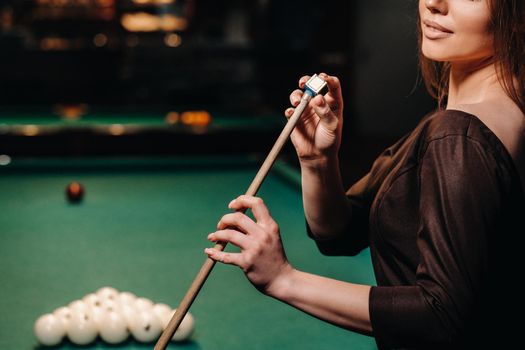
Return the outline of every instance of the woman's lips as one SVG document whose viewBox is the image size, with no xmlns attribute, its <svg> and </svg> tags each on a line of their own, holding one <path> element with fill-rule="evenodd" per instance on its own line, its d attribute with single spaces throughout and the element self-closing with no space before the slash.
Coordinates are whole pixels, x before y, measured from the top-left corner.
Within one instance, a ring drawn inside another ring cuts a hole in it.
<svg viewBox="0 0 525 350">
<path fill-rule="evenodd" d="M 425 36 L 429 39 L 437 39 L 444 38 L 448 37 L 454 33 L 450 30 L 440 25 L 436 22 L 428 20 L 424 20 L 423 23 L 423 32 Z"/>
</svg>

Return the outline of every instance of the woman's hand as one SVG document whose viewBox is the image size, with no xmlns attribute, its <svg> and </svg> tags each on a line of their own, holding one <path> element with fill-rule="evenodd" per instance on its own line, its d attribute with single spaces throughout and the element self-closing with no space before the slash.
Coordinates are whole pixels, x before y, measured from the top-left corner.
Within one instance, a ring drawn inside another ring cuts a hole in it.
<svg viewBox="0 0 525 350">
<path fill-rule="evenodd" d="M 288 275 L 293 269 L 287 260 L 283 249 L 278 226 L 271 216 L 262 199 L 255 197 L 242 195 L 231 202 L 228 207 L 238 212 L 223 215 L 217 226 L 218 231 L 209 234 L 208 239 L 213 242 L 225 242 L 233 244 L 241 249 L 241 253 L 232 253 L 220 251 L 209 247 L 204 252 L 212 259 L 227 264 L 235 265 L 241 268 L 252 284 L 263 293 L 271 295 L 273 288 L 279 288 L 280 282 L 284 281 Z M 239 211 L 251 208 L 255 221 Z"/>
<path fill-rule="evenodd" d="M 340 146 L 343 120 L 343 102 L 340 82 L 337 77 L 321 73 L 319 76 L 328 83 L 329 92 L 324 96 L 318 95 L 310 101 L 309 105 L 305 110 L 291 136 L 292 141 L 295 147 L 300 160 L 303 161 L 317 161 L 336 156 Z M 304 92 L 302 90 L 310 77 L 306 75 L 299 80 L 299 85 L 300 89 L 293 91 L 290 96 L 290 101 L 293 107 L 286 110 L 284 115 L 288 118 L 291 117 L 296 107 L 299 103 Z"/>
<path fill-rule="evenodd" d="M 218 224 L 218 230 L 207 237 L 211 242 L 228 242 L 241 248 L 240 253 L 234 253 L 219 251 L 213 248 L 208 248 L 204 251 L 211 259 L 224 263 L 239 266 L 253 285 L 262 292 L 297 308 L 316 317 L 345 328 L 371 334 L 371 325 L 369 313 L 369 301 L 370 287 L 348 283 L 306 273 L 295 269 L 288 263 L 282 246 L 278 226 L 271 216 L 266 206 L 260 198 L 249 196 L 241 196 L 231 202 L 228 207 L 238 211 L 223 216 Z M 255 221 L 239 211 L 251 208 Z"/>
</svg>

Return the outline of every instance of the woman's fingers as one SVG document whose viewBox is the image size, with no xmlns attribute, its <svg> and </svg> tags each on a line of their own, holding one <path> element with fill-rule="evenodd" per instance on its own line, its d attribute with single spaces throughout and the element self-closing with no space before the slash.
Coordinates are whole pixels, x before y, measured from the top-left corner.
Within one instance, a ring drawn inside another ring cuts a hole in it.
<svg viewBox="0 0 525 350">
<path fill-rule="evenodd" d="M 312 76 L 306 75 L 304 76 L 299 79 L 298 85 L 301 90 L 305 88 L 304 87 L 306 83 L 311 77 Z"/>
<path fill-rule="evenodd" d="M 210 259 L 226 264 L 235 265 L 241 268 L 253 285 L 258 289 L 265 293 L 275 280 L 279 278 L 289 265 L 285 255 L 279 233 L 278 225 L 274 221 L 262 199 L 252 196 L 242 195 L 230 202 L 229 207 L 239 211 L 224 216 L 219 222 L 217 231 L 207 236 L 211 241 L 229 243 L 240 247 L 240 253 L 233 253 L 222 251 L 219 246 L 204 249 Z M 254 221 L 240 211 L 250 209 L 257 221 Z"/>
<path fill-rule="evenodd" d="M 225 242 L 230 243 L 242 249 L 246 249 L 249 244 L 248 239 L 246 235 L 236 230 L 227 229 L 225 230 L 220 230 L 209 234 L 207 239 L 213 242 Z"/>
<path fill-rule="evenodd" d="M 217 225 L 217 230 L 223 230 L 234 227 L 243 232 L 244 233 L 249 233 L 256 232 L 260 229 L 255 222 L 246 215 L 240 212 L 235 212 L 237 213 L 232 213 L 224 215 L 220 220 Z"/>
<path fill-rule="evenodd" d="M 296 89 L 298 90 L 294 90 L 290 95 L 290 102 L 293 107 L 297 107 L 299 104 L 304 93 L 302 90 Z"/>
<path fill-rule="evenodd" d="M 293 114 L 295 110 L 294 108 L 289 108 L 285 110 L 285 113 L 284 113 L 287 118 L 290 118 Z"/>
<path fill-rule="evenodd" d="M 328 74 L 324 73 L 320 73 L 319 76 L 327 83 L 329 91 L 329 94 L 336 100 L 340 103 L 342 103 L 342 93 L 340 81 L 336 76 L 329 76 Z"/>
<path fill-rule="evenodd" d="M 336 128 L 338 119 L 323 96 L 318 95 L 312 100 L 312 104 L 315 112 L 321 120 L 321 122 L 330 127 L 330 129 Z"/>
<path fill-rule="evenodd" d="M 242 195 L 231 201 L 228 207 L 235 210 L 249 209 L 252 211 L 253 215 L 257 222 L 257 224 L 261 225 L 274 231 L 276 225 L 267 207 L 262 199 L 258 197 Z"/>
<path fill-rule="evenodd" d="M 208 257 L 214 260 L 225 264 L 234 265 L 238 266 L 242 268 L 243 266 L 242 261 L 243 259 L 241 253 L 231 253 L 217 250 L 213 248 L 207 248 L 203 251 L 208 255 Z"/>
<path fill-rule="evenodd" d="M 331 110 L 336 114 L 340 114 L 341 109 L 342 111 L 343 103 L 341 85 L 339 79 L 335 76 L 331 76 L 325 73 L 320 73 L 319 76 L 327 83 L 329 92 L 323 97 Z M 293 107 L 297 107 L 304 93 L 304 86 L 311 76 L 302 76 L 299 81 L 299 85 L 300 89 L 294 90 L 290 95 L 290 102 Z M 294 112 L 294 108 L 288 108 L 285 112 L 285 117 L 290 118 Z M 315 103 L 311 103 L 310 106 L 315 107 Z"/>
</svg>

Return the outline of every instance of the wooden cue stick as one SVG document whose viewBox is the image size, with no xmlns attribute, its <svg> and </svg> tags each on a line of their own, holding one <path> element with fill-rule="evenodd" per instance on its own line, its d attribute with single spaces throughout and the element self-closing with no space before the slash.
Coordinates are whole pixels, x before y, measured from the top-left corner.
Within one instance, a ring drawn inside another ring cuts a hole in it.
<svg viewBox="0 0 525 350">
<path fill-rule="evenodd" d="M 165 350 L 169 342 L 178 328 L 183 319 L 209 275 L 216 262 L 212 259 L 208 257 L 201 268 L 184 297 L 176 311 L 155 345 L 154 350 Z M 297 123 L 308 103 L 312 97 L 309 93 L 304 93 L 299 105 L 296 108 L 293 114 L 289 119 L 275 143 L 245 194 L 249 196 L 254 196 L 259 189 L 281 150 Z M 221 252 L 225 249 L 227 243 L 218 243 L 213 247 Z"/>
</svg>

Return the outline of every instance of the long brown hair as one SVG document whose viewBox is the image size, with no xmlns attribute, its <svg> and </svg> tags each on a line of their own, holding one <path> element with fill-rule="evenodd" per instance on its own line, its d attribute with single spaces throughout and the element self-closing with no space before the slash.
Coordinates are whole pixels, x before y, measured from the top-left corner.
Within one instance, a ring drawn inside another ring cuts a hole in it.
<svg viewBox="0 0 525 350">
<path fill-rule="evenodd" d="M 491 12 L 490 30 L 494 37 L 494 57 L 499 81 L 506 93 L 517 105 L 525 115 L 525 0 L 490 0 L 489 5 Z M 436 99 L 440 108 L 444 108 L 448 92 L 450 66 L 449 62 L 438 62 L 430 60 L 423 55 L 421 50 L 422 36 L 421 27 L 418 20 L 419 63 L 424 83 L 430 95 Z"/>
</svg>

